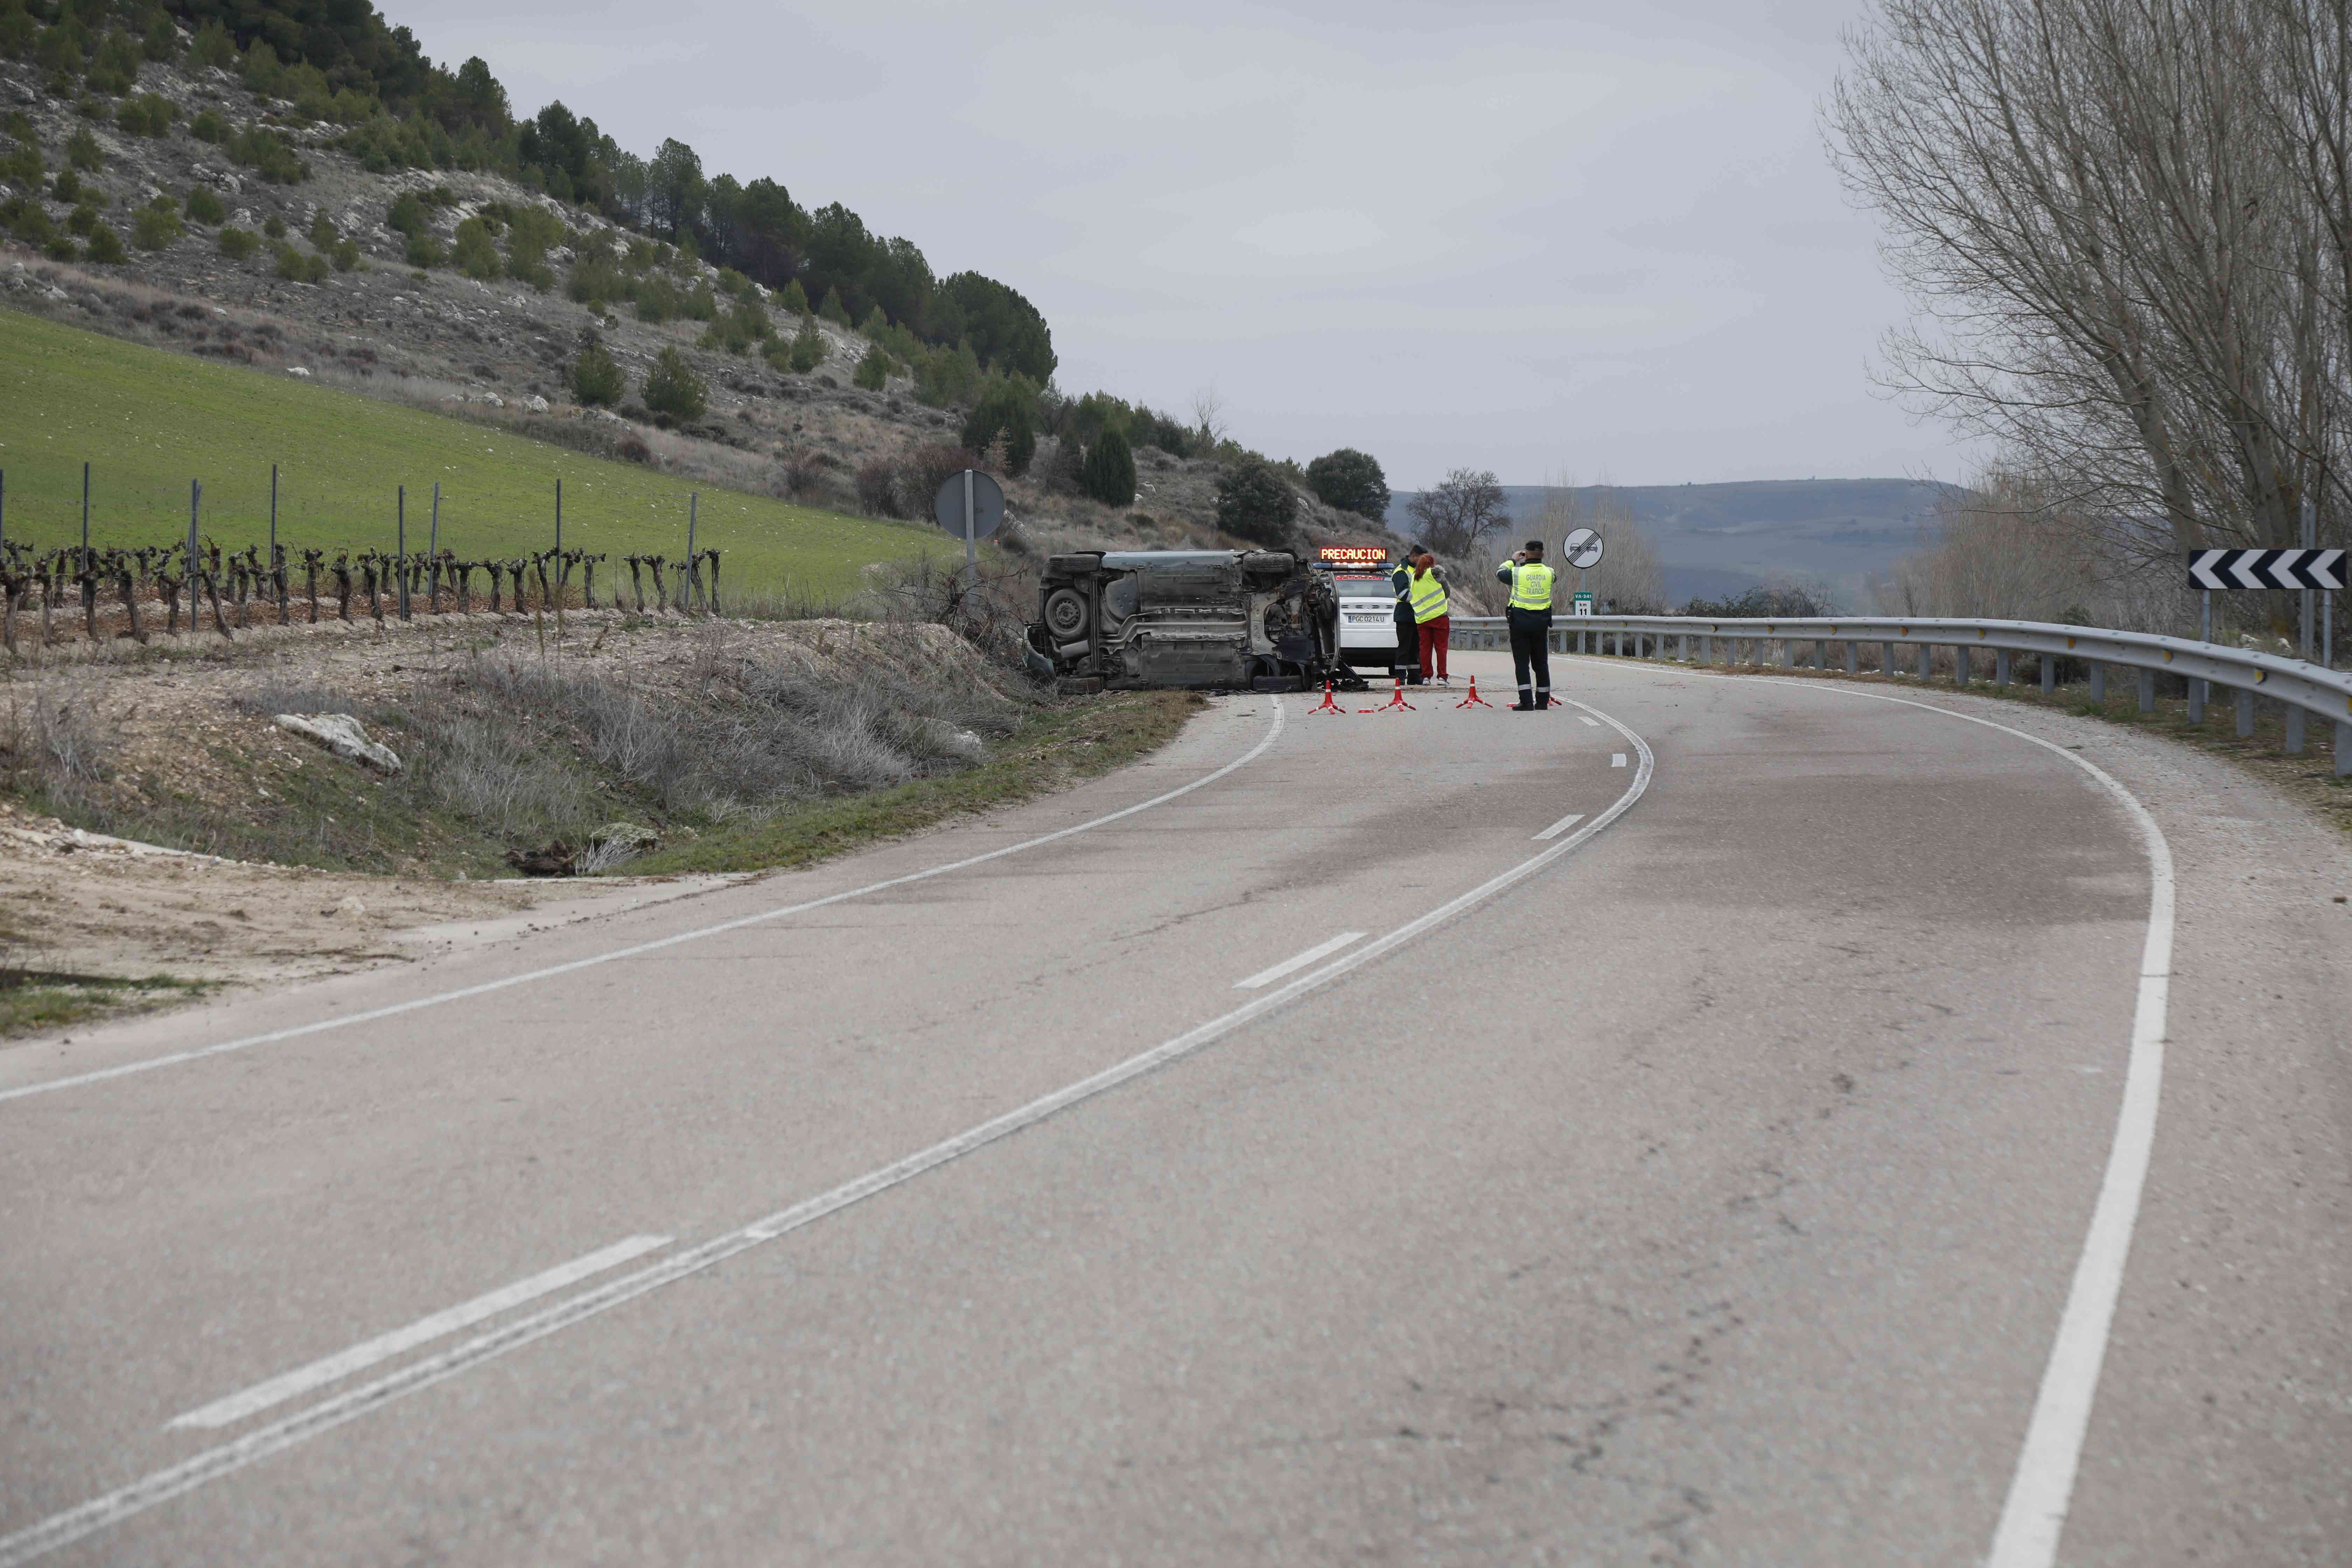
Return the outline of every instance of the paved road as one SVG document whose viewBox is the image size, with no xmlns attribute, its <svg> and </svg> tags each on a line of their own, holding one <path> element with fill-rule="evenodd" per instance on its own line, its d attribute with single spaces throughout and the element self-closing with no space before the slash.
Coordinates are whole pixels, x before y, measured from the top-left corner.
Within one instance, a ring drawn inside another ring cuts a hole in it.
<svg viewBox="0 0 2352 1568">
<path fill-rule="evenodd" d="M 1581 712 L 1460 711 L 1432 692 L 1413 715 L 1309 717 L 1307 699 L 1227 699 L 1151 763 L 1053 799 L 815 869 L 369 974 L 0 1051 L 0 1563 L 1127 1562 L 1976 1563 L 1992 1552 L 2012 1482 L 2058 1479 L 2066 1563 L 2352 1561 L 2352 1065 L 2351 855 L 2290 807 L 2223 765 L 2095 724 L 1939 693 L 1914 706 L 1790 680 L 1564 660 Z M 2113 1316 L 2053 1355 L 2100 1253 L 2092 1221 L 2119 1137 L 2156 1111 Z M 2170 858 L 2177 910 L 2159 1099 L 2143 1040 L 2153 853 Z M 2063 1409 L 2068 1378 L 2097 1396 L 2074 1445 Z M 2000 1550 L 2034 1561 L 2032 1519 Z"/>
</svg>

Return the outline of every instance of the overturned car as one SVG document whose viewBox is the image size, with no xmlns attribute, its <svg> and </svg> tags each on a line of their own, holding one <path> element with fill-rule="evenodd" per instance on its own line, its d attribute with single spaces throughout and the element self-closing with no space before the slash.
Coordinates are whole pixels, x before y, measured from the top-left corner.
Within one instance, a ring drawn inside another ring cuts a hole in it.
<svg viewBox="0 0 2352 1568">
<path fill-rule="evenodd" d="M 1039 620 L 1028 626 L 1026 662 L 1033 672 L 1068 691 L 1146 688 L 1298 690 L 1322 682 L 1337 669 L 1339 605 L 1328 580 L 1283 551 L 1205 550 L 1080 552 L 1049 557 L 1040 591 Z"/>
</svg>

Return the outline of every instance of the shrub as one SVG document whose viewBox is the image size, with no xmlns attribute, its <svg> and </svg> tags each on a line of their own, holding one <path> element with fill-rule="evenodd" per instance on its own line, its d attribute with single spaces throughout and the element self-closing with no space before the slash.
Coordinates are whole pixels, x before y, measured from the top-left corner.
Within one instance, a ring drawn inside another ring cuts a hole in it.
<svg viewBox="0 0 2352 1568">
<path fill-rule="evenodd" d="M 423 204 L 415 192 L 403 192 L 389 206 L 385 220 L 387 228 L 412 239 L 428 230 L 428 217 Z"/>
<path fill-rule="evenodd" d="M 258 126 L 250 126 L 226 139 L 223 147 L 241 164 L 254 169 L 268 182 L 285 184 L 299 184 L 309 179 L 309 169 L 296 153 L 292 142 L 283 133 Z"/>
<path fill-rule="evenodd" d="M 982 377 L 978 358 L 968 342 L 951 351 L 943 348 L 925 353 L 914 365 L 916 396 L 921 401 L 937 408 L 971 401 Z"/>
<path fill-rule="evenodd" d="M 148 92 L 124 102 L 117 110 L 116 118 L 118 125 L 130 133 L 152 138 L 167 135 L 178 112 L 171 100 L 156 93 Z"/>
<path fill-rule="evenodd" d="M 51 193 L 54 199 L 68 203 L 78 203 L 82 197 L 81 181 L 70 168 L 59 172 L 51 182 Z"/>
<path fill-rule="evenodd" d="M 69 167 L 88 172 L 96 172 L 104 166 L 104 153 L 93 133 L 86 127 L 79 127 L 67 142 L 66 155 Z"/>
<path fill-rule="evenodd" d="M 631 287 L 618 267 L 607 254 L 593 253 L 582 256 L 575 263 L 566 284 L 566 294 L 573 300 L 599 308 L 612 300 L 628 298 Z"/>
<path fill-rule="evenodd" d="M 848 312 L 840 297 L 837 289 L 829 289 L 816 313 L 844 329 L 851 328 L 852 323 Z"/>
<path fill-rule="evenodd" d="M 310 243 L 314 248 L 323 252 L 331 250 L 339 237 L 339 231 L 322 205 L 314 215 L 308 235 Z"/>
<path fill-rule="evenodd" d="M 825 338 L 815 325 L 814 317 L 803 315 L 800 327 L 790 345 L 786 357 L 788 367 L 797 374 L 807 374 L 824 363 L 829 352 Z"/>
<path fill-rule="evenodd" d="M 865 390 L 878 392 L 885 388 L 892 363 L 888 354 L 877 344 L 870 344 L 856 368 L 852 377 L 854 384 Z"/>
<path fill-rule="evenodd" d="M 12 7 L 0 15 L 0 53 L 16 59 L 24 59 L 34 54 L 38 39 L 38 26 L 24 9 Z"/>
<path fill-rule="evenodd" d="M 315 283 L 323 279 L 330 266 L 325 258 L 314 255 L 307 257 L 289 244 L 280 244 L 276 254 L 276 272 L 280 279 L 291 281 Z"/>
<path fill-rule="evenodd" d="M 1007 469 L 1015 476 L 1024 472 L 1035 450 L 1035 396 L 1017 383 L 998 379 L 979 396 L 961 432 L 965 447 L 984 451 L 1001 436 L 1004 441 Z"/>
<path fill-rule="evenodd" d="M 610 406 L 617 403 L 625 392 L 625 376 L 621 368 L 599 342 L 593 339 L 584 342 L 569 373 L 569 384 L 576 401 L 586 406 Z"/>
<path fill-rule="evenodd" d="M 656 273 L 647 276 L 638 284 L 635 294 L 635 312 L 641 321 L 656 324 L 677 319 L 682 312 L 683 302 L 676 285 L 666 276 Z"/>
<path fill-rule="evenodd" d="M 190 133 L 198 140 L 208 143 L 216 144 L 226 142 L 232 132 L 229 123 L 217 110 L 208 108 L 200 111 L 190 123 Z"/>
<path fill-rule="evenodd" d="M 1391 496 L 1380 463 L 1369 455 L 1354 448 L 1341 448 L 1310 461 L 1304 475 L 1309 489 L 1327 505 L 1375 520 L 1384 520 Z"/>
<path fill-rule="evenodd" d="M 418 233 L 408 237 L 404 250 L 404 261 L 411 267 L 421 270 L 442 265 L 446 258 L 445 249 L 438 238 L 428 233 Z"/>
<path fill-rule="evenodd" d="M 868 460 L 858 468 L 854 482 L 860 509 L 869 515 L 899 518 L 906 515 L 900 495 L 899 475 L 897 466 L 887 459 Z"/>
<path fill-rule="evenodd" d="M 1263 458 L 1249 453 L 1227 468 L 1216 483 L 1216 519 L 1219 527 L 1230 534 L 1253 542 L 1276 546 L 1285 542 L 1288 528 L 1297 516 L 1297 496 L 1283 475 Z"/>
<path fill-rule="evenodd" d="M 1131 447 L 1117 427 L 1106 427 L 1087 449 L 1079 468 L 1078 484 L 1083 493 L 1109 507 L 1126 507 L 1135 500 L 1137 479 Z"/>
<path fill-rule="evenodd" d="M 116 264 L 127 260 L 127 254 L 122 240 L 113 228 L 102 222 L 98 222 L 89 230 L 88 260 L 103 264 Z"/>
<path fill-rule="evenodd" d="M 219 196 L 208 186 L 199 185 L 191 188 L 185 196 L 184 210 L 190 219 L 207 226 L 216 226 L 226 220 L 226 210 Z"/>
<path fill-rule="evenodd" d="M 643 388 L 646 405 L 657 416 L 664 416 L 681 424 L 699 419 L 707 409 L 708 395 L 705 384 L 675 345 L 664 347 Z"/>
<path fill-rule="evenodd" d="M 715 295 L 709 285 L 706 283 L 686 295 L 681 303 L 681 313 L 690 319 L 706 322 L 715 321 L 719 314 L 719 308 Z"/>
<path fill-rule="evenodd" d="M 152 251 L 165 248 L 182 237 L 183 228 L 177 214 L 167 198 L 159 196 L 139 211 L 133 222 L 132 243 L 142 249 Z"/>
<path fill-rule="evenodd" d="M 260 237 L 253 231 L 234 226 L 223 226 L 219 232 L 217 241 L 220 251 L 234 260 L 243 260 L 251 257 L 260 247 Z"/>
<path fill-rule="evenodd" d="M 501 273 L 501 263 L 488 224 L 479 216 L 460 221 L 455 232 L 454 261 L 467 277 L 481 280 L 494 279 Z"/>
<path fill-rule="evenodd" d="M 927 513 L 941 485 L 966 468 L 978 468 L 983 466 L 981 455 L 947 442 L 934 442 L 917 448 L 905 458 L 900 468 L 900 482 L 909 510 L 919 515 Z"/>
<path fill-rule="evenodd" d="M 222 24 L 216 20 L 206 22 L 195 30 L 189 52 L 189 60 L 192 66 L 227 68 L 236 65 L 238 58 L 236 42 Z"/>
<path fill-rule="evenodd" d="M 45 209 L 37 200 L 22 197 L 11 199 L 0 212 L 5 215 L 9 232 L 22 243 L 37 247 L 47 246 L 56 236 L 55 228 Z"/>
<path fill-rule="evenodd" d="M 100 222 L 98 207 L 87 199 L 75 207 L 66 219 L 66 226 L 72 234 L 88 237 Z"/>
<path fill-rule="evenodd" d="M 143 53 L 137 41 L 118 28 L 109 32 L 93 57 L 86 79 L 90 90 L 112 96 L 128 92 L 135 83 L 140 67 L 143 62 Z"/>
<path fill-rule="evenodd" d="M 338 241 L 331 249 L 331 264 L 337 271 L 350 272 L 359 267 L 361 259 L 360 247 L 355 240 L 346 237 Z"/>
<path fill-rule="evenodd" d="M 177 31 L 168 13 L 158 6 L 149 10 L 142 37 L 142 52 L 148 60 L 163 63 L 172 61 L 179 52 Z"/>
<path fill-rule="evenodd" d="M 789 281 L 775 296 L 776 310 L 804 317 L 810 313 L 810 308 L 804 289 L 799 279 L 795 279 Z"/>
<path fill-rule="evenodd" d="M 272 213 L 265 221 L 262 233 L 269 238 L 275 240 L 283 240 L 288 231 L 281 216 Z"/>
</svg>

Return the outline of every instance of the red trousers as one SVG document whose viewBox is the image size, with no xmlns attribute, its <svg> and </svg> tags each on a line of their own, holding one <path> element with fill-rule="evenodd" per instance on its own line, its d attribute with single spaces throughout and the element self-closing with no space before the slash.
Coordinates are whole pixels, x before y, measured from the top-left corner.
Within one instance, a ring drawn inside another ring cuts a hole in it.
<svg viewBox="0 0 2352 1568">
<path fill-rule="evenodd" d="M 1443 679 L 1447 678 L 1446 657 L 1450 629 L 1450 616 L 1441 615 L 1419 625 L 1419 663 L 1424 679 Z"/>
</svg>

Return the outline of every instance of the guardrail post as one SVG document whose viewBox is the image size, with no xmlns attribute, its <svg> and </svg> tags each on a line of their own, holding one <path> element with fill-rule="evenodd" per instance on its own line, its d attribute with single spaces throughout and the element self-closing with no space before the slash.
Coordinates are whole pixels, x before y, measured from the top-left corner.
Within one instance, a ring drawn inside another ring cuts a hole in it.
<svg viewBox="0 0 2352 1568">
<path fill-rule="evenodd" d="M 2103 663 L 2093 661 L 2088 665 L 2089 672 L 2090 698 L 2093 703 L 2104 706 L 2106 699 L 2105 686 L 2106 669 Z"/>
<path fill-rule="evenodd" d="M 2339 718 L 2333 721 L 2334 738 L 2334 772 L 2338 778 L 2352 775 L 2352 719 Z"/>
<path fill-rule="evenodd" d="M 1782 668 L 1793 668 L 1793 656 L 1794 639 L 1783 638 L 1780 640 L 1780 662 Z"/>
<path fill-rule="evenodd" d="M 1996 649 L 1995 658 L 1996 666 L 1994 678 L 1996 685 L 2005 689 L 2012 683 L 2011 654 L 2009 649 Z"/>
<path fill-rule="evenodd" d="M 1714 663 L 1712 645 L 1713 639 L 1710 634 L 1700 634 L 1700 662 L 1704 665 L 1711 667 Z"/>
<path fill-rule="evenodd" d="M 1956 669 L 1955 679 L 1956 686 L 1964 688 L 1970 684 L 1970 651 L 1965 645 L 1953 645 Z"/>
<path fill-rule="evenodd" d="M 2188 684 L 2188 717 L 2189 723 L 2201 725 L 2204 721 L 2209 683 L 2201 679 L 2191 679 Z"/>
<path fill-rule="evenodd" d="M 1676 662 L 1690 663 L 1690 637 L 1688 633 L 1678 634 Z"/>
<path fill-rule="evenodd" d="M 2145 668 L 2137 670 L 2137 710 L 2143 714 L 2153 713 L 2155 707 L 2154 671 Z"/>
<path fill-rule="evenodd" d="M 2041 689 L 2045 696 L 2054 693 L 2056 682 L 2056 658 L 2049 652 L 2039 653 Z"/>
<path fill-rule="evenodd" d="M 1845 672 L 1850 676 L 1858 674 L 1858 646 L 1849 638 L 1844 644 L 1845 655 Z"/>
<path fill-rule="evenodd" d="M 1931 679 L 1931 669 L 1932 651 L 1930 646 L 1924 643 L 1918 646 L 1917 678 L 1924 684 Z"/>
<path fill-rule="evenodd" d="M 2255 725 L 2255 703 L 2252 690 L 2240 688 L 2236 692 L 2235 713 L 2236 725 L 2235 732 L 2241 739 L 2253 736 Z"/>
<path fill-rule="evenodd" d="M 1880 674 L 1885 678 L 1891 679 L 1897 673 L 1895 648 L 1896 645 L 1891 642 L 1882 643 L 1882 662 Z"/>
<path fill-rule="evenodd" d="M 2299 755 L 2304 752 L 2305 742 L 2305 712 L 2302 706 L 2291 703 L 2287 707 L 2285 716 L 2285 734 L 2284 752 L 2289 755 Z"/>
</svg>

